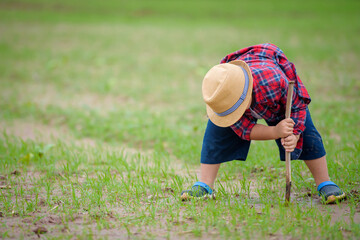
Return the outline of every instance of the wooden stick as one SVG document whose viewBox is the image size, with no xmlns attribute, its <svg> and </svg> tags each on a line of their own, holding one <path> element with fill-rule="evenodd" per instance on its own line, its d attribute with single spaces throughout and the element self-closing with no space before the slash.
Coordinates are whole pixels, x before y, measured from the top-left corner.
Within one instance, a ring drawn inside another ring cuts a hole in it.
<svg viewBox="0 0 360 240">
<path fill-rule="evenodd" d="M 291 153 L 285 151 L 286 171 L 286 184 L 285 203 L 287 206 L 290 201 L 291 183 Z M 292 101 L 293 93 L 294 81 L 289 81 L 286 106 L 285 118 L 290 118 L 291 114 Z"/>
</svg>

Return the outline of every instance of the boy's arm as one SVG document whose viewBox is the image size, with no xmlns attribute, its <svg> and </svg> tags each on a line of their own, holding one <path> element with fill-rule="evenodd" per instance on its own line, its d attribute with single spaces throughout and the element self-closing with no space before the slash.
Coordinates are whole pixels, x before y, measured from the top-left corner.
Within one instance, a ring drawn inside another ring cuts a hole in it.
<svg viewBox="0 0 360 240">
<path fill-rule="evenodd" d="M 260 124 L 255 124 L 252 129 L 250 133 L 250 139 L 253 140 L 271 140 L 281 138 L 281 143 L 285 149 L 286 152 L 293 152 L 296 146 L 299 139 L 300 135 L 294 135 L 293 130 L 295 123 L 291 118 L 287 118 L 278 123 L 276 126 L 268 126 Z"/>
<path fill-rule="evenodd" d="M 260 124 L 256 124 L 256 119 L 251 116 L 251 113 L 245 112 L 244 116 L 237 122 L 233 125 L 231 127 L 236 134 L 243 139 L 248 141 L 253 140 L 272 140 L 276 139 L 281 138 L 282 144 L 287 152 L 292 152 L 296 146 L 299 139 L 300 135 L 296 134 L 296 135 L 293 134 L 294 130 L 294 126 L 295 122 L 290 118 L 285 119 L 281 121 L 275 126 L 267 126 Z"/>
<path fill-rule="evenodd" d="M 251 130 L 250 135 L 250 139 L 253 140 L 274 140 L 280 138 L 284 138 L 292 134 L 293 134 L 293 129 L 295 122 L 290 118 L 288 118 L 281 121 L 275 126 L 268 126 L 260 124 L 255 124 Z"/>
</svg>

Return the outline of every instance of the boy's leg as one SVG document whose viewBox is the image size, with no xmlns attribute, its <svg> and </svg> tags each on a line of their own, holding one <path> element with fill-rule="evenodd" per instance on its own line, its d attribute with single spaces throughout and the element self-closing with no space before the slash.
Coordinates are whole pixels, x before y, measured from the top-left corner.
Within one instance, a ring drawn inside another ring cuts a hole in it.
<svg viewBox="0 0 360 240">
<path fill-rule="evenodd" d="M 214 188 L 214 184 L 218 171 L 220 167 L 220 164 L 206 164 L 202 163 L 200 169 L 200 181 L 206 184 L 212 188 Z"/>
<path fill-rule="evenodd" d="M 219 164 L 207 164 L 201 163 L 200 170 L 200 182 L 196 182 L 192 187 L 191 190 L 188 190 L 182 191 L 181 195 L 181 199 L 184 201 L 189 200 L 193 198 L 201 199 L 204 198 L 208 198 L 212 199 L 216 197 L 215 196 L 213 189 L 215 180 L 220 166 L 220 162 Z"/>
<path fill-rule="evenodd" d="M 311 160 L 304 160 L 305 163 L 309 169 L 313 176 L 318 189 L 319 193 L 324 199 L 323 199 L 326 204 L 331 203 L 333 203 L 339 200 L 341 200 L 345 198 L 345 194 L 335 183 L 331 182 L 328 173 L 326 158 L 325 156 L 322 157 L 317 159 Z"/>
<path fill-rule="evenodd" d="M 320 196 L 322 196 L 325 203 L 333 203 L 337 201 L 345 198 L 345 194 L 334 182 L 330 181 L 327 165 L 326 154 L 322 140 L 321 136 L 314 125 L 312 121 L 310 113 L 308 109 L 307 110 L 306 120 L 305 124 L 306 128 L 303 134 L 303 150 L 299 158 L 303 159 L 313 176 Z"/>
<path fill-rule="evenodd" d="M 214 198 L 214 193 L 213 189 L 215 180 L 221 163 L 234 160 L 245 160 L 249 151 L 250 141 L 243 140 L 238 136 L 234 132 L 230 127 L 224 128 L 216 126 L 209 119 L 204 136 L 201 154 L 200 181 L 195 183 L 189 190 L 186 190 L 181 193 L 181 200 L 187 200 L 193 198 Z"/>
<path fill-rule="evenodd" d="M 330 181 L 327 165 L 326 158 L 325 156 L 322 157 L 317 159 L 311 160 L 304 160 L 305 163 L 309 169 L 313 176 L 317 187 L 318 186 L 323 182 L 328 181 Z"/>
</svg>

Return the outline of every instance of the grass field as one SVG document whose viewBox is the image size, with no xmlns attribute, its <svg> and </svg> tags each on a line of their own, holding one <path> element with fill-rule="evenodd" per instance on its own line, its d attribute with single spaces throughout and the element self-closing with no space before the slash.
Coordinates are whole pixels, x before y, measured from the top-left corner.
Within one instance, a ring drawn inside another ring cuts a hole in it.
<svg viewBox="0 0 360 240">
<path fill-rule="evenodd" d="M 359 135 L 360 47 L 360 1 L 300 1 L 246 1 L 126 1 L 90 1 L 0 0 L 0 239 L 39 239 L 34 230 L 42 232 L 39 236 L 49 239 L 325 239 L 360 239 L 360 139 Z M 317 195 L 315 183 L 302 161 L 292 162 L 292 203 L 288 208 L 283 205 L 285 186 L 285 163 L 278 161 L 278 151 L 275 142 L 253 142 L 247 162 L 232 162 L 222 165 L 216 184 L 217 200 L 201 202 L 180 202 L 179 195 L 181 191 L 190 187 L 197 180 L 202 139 L 207 120 L 201 93 L 202 78 L 209 68 L 216 64 L 227 54 L 247 46 L 270 41 L 279 46 L 297 67 L 297 71 L 312 97 L 310 108 L 314 122 L 324 139 L 331 179 L 340 185 L 349 197 L 339 205 L 324 206 Z"/>
</svg>

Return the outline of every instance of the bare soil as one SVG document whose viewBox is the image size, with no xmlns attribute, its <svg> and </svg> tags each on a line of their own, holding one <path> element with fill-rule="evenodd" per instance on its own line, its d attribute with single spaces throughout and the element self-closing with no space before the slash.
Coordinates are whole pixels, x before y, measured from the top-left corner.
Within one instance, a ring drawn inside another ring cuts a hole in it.
<svg viewBox="0 0 360 240">
<path fill-rule="evenodd" d="M 7 239 L 18 239 L 22 237 L 29 239 L 37 239 L 43 235 L 51 237 L 60 236 L 64 234 L 70 234 L 74 236 L 83 236 L 84 230 L 92 232 L 96 237 L 106 237 L 109 239 L 128 239 L 128 232 L 125 227 L 119 224 L 121 217 L 126 215 L 126 210 L 119 208 L 114 208 L 103 217 L 107 223 L 107 227 L 99 229 L 94 217 L 89 215 L 88 211 L 79 212 L 75 213 L 71 216 L 64 216 L 55 213 L 56 208 L 62 208 L 62 203 L 60 202 L 50 209 L 45 200 L 45 192 L 39 198 L 39 208 L 35 211 L 25 216 L 21 216 L 16 211 L 9 215 L 0 214 L 0 233 L 8 233 Z M 360 207 L 356 208 L 356 213 L 351 217 L 351 209 L 346 201 L 338 205 L 321 205 L 319 197 L 313 196 L 304 201 L 304 198 L 296 198 L 296 194 L 292 194 L 293 201 L 303 200 L 304 207 L 315 207 L 319 209 L 323 212 L 331 215 L 331 223 L 334 224 L 340 220 L 349 225 L 352 217 L 355 223 L 360 223 Z M 137 237 L 141 238 L 146 237 L 145 233 L 151 233 L 161 239 L 167 238 L 167 230 L 162 228 L 152 229 L 139 229 L 133 226 L 128 229 L 132 237 Z M 40 177 L 42 173 L 34 172 L 21 173 L 22 176 L 26 175 L 25 181 L 21 183 L 24 189 L 32 187 L 32 181 Z M 179 228 L 172 232 L 171 239 L 186 239 L 192 236 L 190 232 L 183 231 Z M 0 189 L 5 196 L 11 195 L 15 202 L 15 193 L 13 188 Z M 8 183 L 7 179 L 19 177 L 16 175 L 9 173 L 9 175 L 1 177 L 1 185 Z M 192 224 L 192 219 L 182 215 L 181 218 L 181 223 L 172 223 L 180 225 L 185 223 Z M 253 207 L 258 210 L 258 214 L 261 214 L 261 204 L 254 204 Z M 209 231 L 203 238 L 216 236 L 215 232 Z M 275 236 L 269 236 L 271 240 L 281 238 L 284 236 L 274 235 Z M 251 199 L 256 198 L 256 193 L 251 190 Z M 53 190 L 53 195 L 61 195 L 60 191 Z M 35 196 L 30 195 L 25 197 L 29 200 L 33 200 Z M 169 193 L 169 197 L 173 190 L 171 189 L 163 189 Z M 356 194 L 360 197 L 358 192 L 351 194 Z M 83 180 L 79 179 L 80 184 Z M 165 222 L 161 225 L 166 226 Z M 150 201 L 152 196 L 149 196 Z"/>
<path fill-rule="evenodd" d="M 71 216 L 64 216 L 55 213 L 56 208 L 61 208 L 63 203 L 59 202 L 54 206 L 50 210 L 45 200 L 45 191 L 39 197 L 39 206 L 35 211 L 28 215 L 22 216 L 18 213 L 13 211 L 9 216 L 0 211 L 0 233 L 7 233 L 6 239 L 18 239 L 22 237 L 26 239 L 39 239 L 42 235 L 52 237 L 71 234 L 76 238 L 76 236 L 83 236 L 84 230 L 91 230 L 95 237 L 106 237 L 109 239 L 127 239 L 131 237 L 145 238 L 147 232 L 152 234 L 161 239 L 169 237 L 173 239 L 187 239 L 192 237 L 191 232 L 185 232 L 178 228 L 169 235 L 166 229 L 138 229 L 134 226 L 127 229 L 119 223 L 120 218 L 126 214 L 125 210 L 120 208 L 112 210 L 102 217 L 106 219 L 107 225 L 99 230 L 97 221 L 85 211 L 76 213 Z M 66 139 L 74 141 L 66 129 L 55 129 L 52 127 L 34 123 L 17 120 L 10 124 L 4 122 L 0 122 L 0 130 L 26 140 L 26 139 L 48 141 L 55 139 Z M 340 220 L 348 224 L 352 221 L 360 224 L 360 206 L 357 206 L 355 214 L 351 217 L 351 210 L 349 204 L 345 201 L 338 205 L 322 205 L 318 196 L 310 194 L 308 200 L 304 200 L 302 196 L 307 193 L 293 193 L 291 197 L 292 201 L 302 201 L 305 207 L 315 207 L 319 209 L 323 212 L 331 215 L 331 223 L 334 224 Z M 0 186 L 6 186 L 0 189 L 2 195 L 7 196 L 11 196 L 12 200 L 16 202 L 14 188 L 9 184 L 10 180 L 22 176 L 22 188 L 26 189 L 33 187 L 33 183 L 44 174 L 36 171 L 22 172 L 16 169 L 10 169 L 7 175 L 0 175 Z M 255 199 L 259 197 L 256 191 L 257 183 L 254 178 L 250 186 L 250 198 Z M 171 167 L 181 175 L 184 174 L 182 170 L 184 166 L 180 161 L 174 161 L 174 166 Z M 85 139 L 76 141 L 83 145 L 93 146 L 95 141 L 91 139 Z M 210 230 L 205 234 L 200 238 L 216 238 L 216 233 Z M 181 221 L 190 224 L 192 223 L 192 219 L 182 216 Z M 360 199 L 360 193 L 354 189 L 350 194 Z M 275 239 L 283 238 L 285 236 L 273 235 L 268 238 Z M 60 196 L 61 192 L 55 189 L 51 194 Z M 163 189 L 170 195 L 175 190 L 169 189 Z M 83 182 L 82 176 L 76 176 L 79 183 Z M 33 200 L 35 196 L 30 195 L 25 197 L 29 200 Z M 260 209 L 261 205 L 254 204 L 254 207 Z M 137 150 L 129 149 L 129 152 L 133 153 Z M 344 229 L 344 236 L 346 236 L 346 229 Z M 4 207 L 0 205 L 0 210 Z M 240 188 L 240 185 L 234 187 Z M 163 226 L 167 226 L 164 222 Z M 152 196 L 149 196 L 150 201 Z"/>
</svg>

